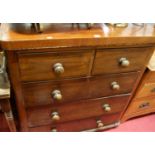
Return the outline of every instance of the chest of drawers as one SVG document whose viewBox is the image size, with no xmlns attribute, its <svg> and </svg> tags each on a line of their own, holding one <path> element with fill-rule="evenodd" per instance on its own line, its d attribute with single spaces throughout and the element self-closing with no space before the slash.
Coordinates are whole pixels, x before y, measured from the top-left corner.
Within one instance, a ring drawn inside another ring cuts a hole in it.
<svg viewBox="0 0 155 155">
<path fill-rule="evenodd" d="M 95 27 L 94 29 L 83 32 L 76 31 L 73 33 L 60 34 L 55 34 L 54 39 L 45 39 L 49 35 L 54 35 L 49 33 L 36 36 L 37 35 L 31 36 L 19 35 L 9 29 L 7 35 L 11 38 L 6 41 L 2 40 L 2 46 L 7 55 L 9 73 L 12 85 L 15 93 L 19 116 L 20 131 L 98 131 L 108 128 L 117 126 L 137 86 L 154 49 L 151 40 L 149 43 L 149 38 L 141 37 L 134 42 L 136 36 L 132 36 L 129 40 L 124 36 L 115 35 L 116 38 L 105 37 L 101 27 Z M 97 33 L 100 33 L 101 38 L 97 38 L 91 37 Z M 120 37 L 123 38 L 119 41 L 118 41 Z M 4 29 L 8 26 L 4 25 Z"/>
<path fill-rule="evenodd" d="M 131 118 L 145 115 L 150 113 L 154 113 L 155 111 L 155 53 L 154 53 L 148 65 L 148 67 L 145 72 L 142 79 L 134 96 L 131 102 L 122 119 L 122 121 L 124 121 Z"/>
</svg>

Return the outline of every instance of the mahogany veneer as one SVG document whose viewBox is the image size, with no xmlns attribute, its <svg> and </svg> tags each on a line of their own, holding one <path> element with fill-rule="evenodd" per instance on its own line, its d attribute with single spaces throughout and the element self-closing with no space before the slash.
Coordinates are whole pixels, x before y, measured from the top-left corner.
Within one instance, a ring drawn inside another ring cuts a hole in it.
<svg viewBox="0 0 155 155">
<path fill-rule="evenodd" d="M 55 105 L 64 104 L 69 102 L 78 101 L 83 99 L 87 99 L 100 98 L 100 97 L 116 95 L 122 94 L 131 93 L 131 92 L 139 74 L 139 72 L 131 72 L 133 73 L 128 73 L 113 75 L 94 77 L 80 79 L 70 80 L 65 80 L 48 82 L 32 83 L 27 83 L 22 85 L 22 89 L 24 94 L 25 104 L 26 107 L 30 107 L 42 105 Z M 60 90 L 60 91 L 62 95 L 62 99 L 57 101 L 53 99 L 52 94 L 53 90 Z M 120 88 L 120 89 L 116 90 L 112 89 L 111 82 L 115 81 L 119 84 Z M 85 87 L 86 89 L 83 88 Z"/>
<path fill-rule="evenodd" d="M 148 51 L 153 49 L 148 47 L 146 48 L 142 47 L 144 48 L 132 48 L 114 49 L 108 49 L 98 50 L 96 54 L 96 57 L 94 62 L 93 71 L 93 75 L 104 74 L 118 73 L 125 72 L 135 71 L 143 69 L 144 63 L 147 59 L 148 56 L 149 58 Z M 122 67 L 119 62 L 120 58 L 126 58 L 130 61 L 130 65 L 127 67 Z M 106 65 L 103 65 L 104 64 Z"/>
<path fill-rule="evenodd" d="M 96 117 L 96 121 L 97 120 L 101 117 L 99 116 L 105 115 L 105 121 L 106 119 L 106 115 L 109 115 L 117 113 L 121 113 L 125 106 L 127 101 L 128 101 L 129 95 L 123 95 L 121 96 L 98 99 L 83 101 L 75 103 L 69 103 L 65 105 L 61 104 L 62 105 L 53 105 L 42 107 L 28 109 L 28 115 L 29 127 L 33 127 L 43 125 L 45 125 L 57 123 L 62 123 L 70 121 L 78 120 L 87 118 Z M 52 121 L 51 116 L 52 118 L 51 113 L 56 111 L 57 112 L 58 112 L 61 118 L 60 120 L 56 121 Z M 111 109 L 111 111 L 106 111 L 106 109 L 104 107 L 105 104 L 109 104 Z"/>
<path fill-rule="evenodd" d="M 64 53 L 55 53 L 48 51 L 50 52 L 38 53 L 26 53 L 19 54 L 19 66 L 21 74 L 21 80 L 24 81 L 28 81 L 47 80 L 56 80 L 59 78 L 65 78 L 80 77 L 84 77 L 89 75 L 90 74 L 91 66 L 93 59 L 92 51 L 82 50 L 77 52 L 75 51 L 69 52 L 61 51 Z M 64 65 L 63 66 L 65 70 L 64 74 L 63 74 L 60 76 L 56 75 L 52 67 L 56 62 L 59 62 Z"/>
<path fill-rule="evenodd" d="M 61 24 L 55 25 L 42 33 L 43 34 L 22 34 L 12 29 L 9 24 L 2 24 L 1 35 L 1 45 L 7 55 L 8 65 L 8 69 L 11 82 L 16 98 L 16 103 L 18 110 L 19 117 L 20 131 L 96 131 L 117 126 L 132 97 L 135 90 L 142 76 L 154 49 L 155 38 L 152 30 L 154 25 L 147 24 L 142 28 L 130 24 L 125 28 L 119 28 L 109 27 L 104 24 L 96 24 L 91 29 L 87 30 L 85 29 L 79 30 L 75 28 L 71 28 L 66 24 Z"/>
</svg>

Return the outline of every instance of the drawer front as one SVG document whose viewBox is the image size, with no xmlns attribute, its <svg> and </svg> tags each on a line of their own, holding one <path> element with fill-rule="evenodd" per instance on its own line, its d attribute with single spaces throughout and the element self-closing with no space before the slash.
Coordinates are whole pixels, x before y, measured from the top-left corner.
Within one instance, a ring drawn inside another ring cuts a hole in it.
<svg viewBox="0 0 155 155">
<path fill-rule="evenodd" d="M 93 52 L 91 51 L 87 52 L 83 51 L 84 52 L 66 52 L 60 53 L 62 52 L 56 53 L 51 53 L 25 54 L 19 54 L 18 59 L 19 57 L 19 65 L 21 76 L 21 80 L 24 81 L 28 81 L 47 80 L 56 79 L 74 77 L 83 77 L 89 75 L 89 73 L 91 69 L 91 65 L 93 58 Z"/>
<path fill-rule="evenodd" d="M 93 75 L 104 74 L 116 73 L 134 71 L 141 70 L 145 65 L 147 60 L 151 53 L 150 51 L 152 51 L 152 48 L 128 48 L 126 49 L 110 49 L 98 50 L 96 54 L 95 60 L 92 72 Z"/>
<path fill-rule="evenodd" d="M 145 73 L 146 77 L 145 75 L 145 81 L 148 83 L 155 83 L 155 71 L 152 71 L 148 69 L 147 70 Z"/>
<path fill-rule="evenodd" d="M 101 121 L 102 122 L 104 126 L 109 125 L 115 123 L 119 121 L 120 113 L 114 113 L 116 114 L 112 114 L 104 116 L 93 118 L 86 119 L 74 121 L 69 122 L 65 123 L 58 124 L 54 125 L 48 125 L 36 127 L 30 128 L 29 129 L 30 132 L 56 132 L 54 131 L 59 132 L 75 132 L 86 131 L 92 129 L 98 128 L 98 121 Z M 100 129 L 97 130 L 100 131 Z"/>
<path fill-rule="evenodd" d="M 144 84 L 144 85 L 139 91 L 136 96 L 136 98 L 147 97 L 151 96 L 155 96 L 155 83 L 148 83 Z"/>
<path fill-rule="evenodd" d="M 116 75 L 104 76 L 94 77 L 87 79 L 68 80 L 53 82 L 32 83 L 27 84 L 23 84 L 23 92 L 25 100 L 25 103 L 26 107 L 30 107 L 44 105 L 51 105 L 71 102 L 80 100 L 85 99 L 100 98 L 100 97 L 116 95 L 130 93 L 132 90 L 138 76 L 138 72 L 134 73 L 127 73 Z"/>
<path fill-rule="evenodd" d="M 29 123 L 29 127 L 32 127 L 44 125 L 62 123 L 72 121 L 89 118 L 94 117 L 99 117 L 103 115 L 107 116 L 106 115 L 118 113 L 122 111 L 125 107 L 127 103 L 129 96 L 130 95 L 125 95 L 123 96 L 122 96 L 106 98 L 91 100 L 83 101 L 72 104 L 72 103 L 66 105 L 48 106 L 43 107 L 33 108 L 27 110 L 28 121 Z"/>
<path fill-rule="evenodd" d="M 155 112 L 155 98 L 153 97 L 149 98 L 146 98 L 135 100 L 131 102 L 129 108 L 127 110 L 127 112 L 126 112 L 124 117 L 129 116 L 133 116 L 131 115 L 136 116 L 137 116 L 150 113 L 153 112 Z"/>
</svg>

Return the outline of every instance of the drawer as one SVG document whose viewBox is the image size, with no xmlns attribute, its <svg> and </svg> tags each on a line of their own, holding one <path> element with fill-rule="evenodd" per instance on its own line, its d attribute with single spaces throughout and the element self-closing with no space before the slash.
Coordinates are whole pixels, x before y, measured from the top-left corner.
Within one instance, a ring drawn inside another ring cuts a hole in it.
<svg viewBox="0 0 155 155">
<path fill-rule="evenodd" d="M 94 117 L 99 117 L 103 115 L 107 116 L 106 115 L 112 114 L 119 113 L 124 110 L 129 98 L 129 95 L 125 95 L 121 96 L 107 98 L 97 99 L 83 101 L 72 104 L 51 106 L 47 106 L 34 108 L 35 107 L 27 109 L 28 123 L 29 127 L 32 127 L 44 125 L 62 123 L 72 121 L 89 118 Z"/>
<path fill-rule="evenodd" d="M 130 104 L 129 108 L 127 110 L 127 112 L 126 112 L 124 117 L 133 116 L 133 117 L 142 115 L 152 113 L 150 112 L 155 112 L 155 99 L 154 97 L 150 97 L 148 98 L 144 98 L 132 101 Z"/>
<path fill-rule="evenodd" d="M 103 123 L 104 127 L 108 129 L 109 128 L 114 127 L 115 123 L 119 122 L 120 113 L 114 113 L 116 114 L 112 114 L 105 116 L 98 117 L 94 118 L 90 118 L 81 120 L 73 121 L 65 123 L 58 124 L 51 126 L 53 125 L 48 125 L 36 127 L 30 128 L 29 129 L 30 132 L 56 132 L 54 131 L 61 132 L 76 132 L 85 131 L 98 128 L 99 124 L 97 123 L 100 121 Z M 97 130 L 100 131 L 100 128 Z"/>
<path fill-rule="evenodd" d="M 155 71 L 153 69 L 152 71 L 148 69 L 146 69 L 146 72 L 145 70 L 143 81 L 144 79 L 146 83 L 155 83 Z"/>
<path fill-rule="evenodd" d="M 84 99 L 100 98 L 100 97 L 116 95 L 129 93 L 131 92 L 136 81 L 139 73 L 137 72 L 135 73 L 127 73 L 114 75 L 102 76 L 87 78 L 72 80 L 68 80 L 51 82 L 31 83 L 24 84 L 22 85 L 25 102 L 25 106 L 28 107 L 32 107 L 36 106 L 47 105 L 62 104 L 70 102 L 77 101 Z"/>
<path fill-rule="evenodd" d="M 151 53 L 150 51 L 154 51 L 153 50 L 152 48 L 125 48 L 123 49 L 110 49 L 98 50 L 96 54 L 96 55 L 92 72 L 93 75 L 104 74 L 117 73 L 133 71 L 137 71 L 143 69 L 141 68 L 145 66 Z M 150 52 L 150 54 L 148 53 Z"/>
<path fill-rule="evenodd" d="M 136 98 L 147 97 L 151 96 L 155 96 L 155 83 L 147 83 L 143 85 L 143 86 L 138 92 L 136 96 Z"/>
<path fill-rule="evenodd" d="M 30 53 L 20 54 L 18 55 L 19 67 L 22 81 L 33 81 L 44 80 L 59 79 L 63 78 L 80 77 L 88 76 L 91 70 L 91 68 L 93 57 L 93 52 L 91 51 L 83 51 L 79 52 L 66 52 L 60 53 L 62 52 L 54 53 L 34 53 Z"/>
</svg>

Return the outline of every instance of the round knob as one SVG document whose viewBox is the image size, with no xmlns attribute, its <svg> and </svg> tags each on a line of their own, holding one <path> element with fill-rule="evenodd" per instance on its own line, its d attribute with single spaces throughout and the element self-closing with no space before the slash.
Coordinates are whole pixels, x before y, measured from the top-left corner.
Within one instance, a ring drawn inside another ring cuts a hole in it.
<svg viewBox="0 0 155 155">
<path fill-rule="evenodd" d="M 119 61 L 121 66 L 124 67 L 128 67 L 130 65 L 130 61 L 128 60 L 126 59 L 128 58 L 120 58 L 120 60 Z"/>
<path fill-rule="evenodd" d="M 53 99 L 58 100 L 58 101 L 62 99 L 62 95 L 60 90 L 54 90 L 52 93 Z"/>
<path fill-rule="evenodd" d="M 109 104 L 104 104 L 103 107 L 106 112 L 110 112 L 111 110 L 111 108 Z"/>
<path fill-rule="evenodd" d="M 52 120 L 55 121 L 59 121 L 60 120 L 60 116 L 59 116 L 58 112 L 54 112 L 50 115 L 52 116 Z"/>
<path fill-rule="evenodd" d="M 52 132 L 57 132 L 57 128 L 56 130 L 55 128 L 50 131 Z"/>
<path fill-rule="evenodd" d="M 95 123 L 97 123 L 97 127 L 100 128 L 104 126 L 104 125 L 101 120 L 99 120 Z"/>
<path fill-rule="evenodd" d="M 62 64 L 60 63 L 56 63 L 55 65 L 54 63 L 53 69 L 54 67 L 54 72 L 59 75 L 63 73 L 64 72 L 64 68 Z"/>
<path fill-rule="evenodd" d="M 114 82 L 111 83 L 111 86 L 113 90 L 119 90 L 120 88 L 119 84 L 118 83 L 114 81 Z"/>
</svg>

